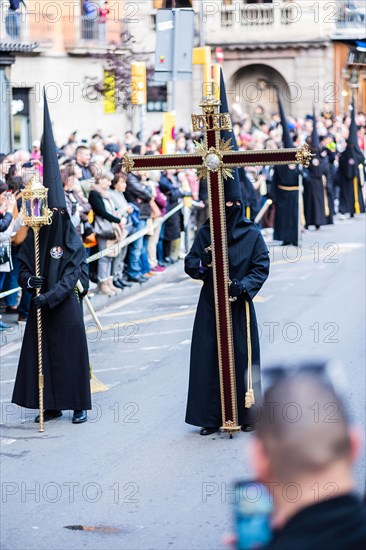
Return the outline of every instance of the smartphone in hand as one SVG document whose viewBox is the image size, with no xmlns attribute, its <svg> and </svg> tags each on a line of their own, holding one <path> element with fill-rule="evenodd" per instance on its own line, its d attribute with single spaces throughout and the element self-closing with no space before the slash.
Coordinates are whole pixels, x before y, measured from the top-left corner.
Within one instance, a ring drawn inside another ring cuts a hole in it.
<svg viewBox="0 0 366 550">
<path fill-rule="evenodd" d="M 271 541 L 272 536 L 271 525 L 270 521 L 273 508 L 272 500 L 272 496 L 265 485 L 256 481 L 240 481 L 235 483 L 234 488 L 234 492 L 235 496 L 233 506 L 235 526 L 235 533 L 237 542 L 236 546 L 237 550 L 255 550 L 263 548 Z"/>
</svg>

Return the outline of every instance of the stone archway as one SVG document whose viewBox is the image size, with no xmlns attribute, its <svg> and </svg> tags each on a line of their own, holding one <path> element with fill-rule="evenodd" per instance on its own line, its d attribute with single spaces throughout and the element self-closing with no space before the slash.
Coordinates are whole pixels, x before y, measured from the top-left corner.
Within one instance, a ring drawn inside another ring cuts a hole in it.
<svg viewBox="0 0 366 550">
<path fill-rule="evenodd" d="M 291 101 L 296 90 L 291 90 L 285 79 L 279 71 L 268 65 L 259 63 L 251 63 L 239 69 L 231 76 L 228 94 L 229 100 L 234 111 L 241 111 L 253 114 L 258 106 L 263 107 L 265 117 L 268 118 L 273 112 L 277 112 L 278 108 L 277 104 L 276 87 L 278 87 L 285 110 L 287 114 L 291 114 Z"/>
</svg>

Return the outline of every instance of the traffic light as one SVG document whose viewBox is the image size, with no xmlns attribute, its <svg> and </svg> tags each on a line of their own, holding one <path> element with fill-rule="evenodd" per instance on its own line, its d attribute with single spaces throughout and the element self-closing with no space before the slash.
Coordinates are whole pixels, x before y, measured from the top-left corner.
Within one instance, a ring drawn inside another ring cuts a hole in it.
<svg viewBox="0 0 366 550">
<path fill-rule="evenodd" d="M 147 99 L 146 71 L 146 62 L 132 62 L 131 65 L 132 87 L 131 100 L 132 105 L 146 105 Z"/>
<path fill-rule="evenodd" d="M 203 91 L 202 95 L 205 96 L 210 95 L 212 92 L 211 62 L 211 49 L 208 45 L 204 47 L 199 47 L 193 48 L 192 55 L 192 63 L 196 65 L 203 65 Z"/>
</svg>

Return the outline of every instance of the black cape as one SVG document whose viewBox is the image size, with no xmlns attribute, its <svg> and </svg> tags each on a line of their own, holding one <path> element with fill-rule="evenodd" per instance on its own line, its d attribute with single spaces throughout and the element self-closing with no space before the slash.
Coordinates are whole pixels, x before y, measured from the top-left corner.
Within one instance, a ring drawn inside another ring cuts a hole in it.
<svg viewBox="0 0 366 550">
<path fill-rule="evenodd" d="M 211 242 L 209 220 L 200 229 L 189 253 L 185 259 L 185 272 L 194 279 L 204 280 L 196 313 L 192 338 L 189 385 L 186 419 L 187 424 L 206 427 L 220 427 L 222 423 L 215 313 L 212 269 L 208 267 L 202 275 L 200 271 L 200 255 Z M 260 400 L 261 389 L 260 382 L 260 355 L 258 329 L 255 312 L 252 300 L 268 277 L 269 269 L 269 258 L 268 251 L 259 229 L 251 222 L 244 217 L 243 206 L 233 205 L 227 212 L 228 250 L 231 279 L 237 279 L 243 283 L 250 298 L 250 320 L 252 345 L 253 387 L 256 400 Z M 246 315 L 244 297 L 231 304 L 232 310 L 236 373 L 236 380 L 239 424 L 251 424 L 255 419 L 255 408 L 246 409 L 244 405 L 246 388 L 247 354 Z"/>
<path fill-rule="evenodd" d="M 275 204 L 275 214 L 273 239 L 281 241 L 285 244 L 289 244 L 298 245 L 299 193 L 298 189 L 290 189 L 293 187 L 298 187 L 299 183 L 299 168 L 290 169 L 288 166 L 275 166 L 273 176 L 271 188 L 271 194 Z M 285 190 L 280 187 L 289 188 Z"/>
<path fill-rule="evenodd" d="M 53 213 L 53 222 L 51 226 L 43 227 L 40 232 L 41 275 L 46 276 L 46 287 L 41 289 L 49 304 L 42 310 L 43 344 L 44 395 L 44 408 L 58 410 L 91 410 L 89 358 L 81 304 L 75 290 L 77 280 L 81 278 L 85 263 L 85 251 L 80 239 L 67 214 L 60 211 Z M 32 409 L 38 409 L 38 379 L 36 310 L 31 303 L 19 361 L 12 401 L 21 406 Z M 30 276 L 34 274 L 34 240 L 33 231 L 29 231 L 26 239 L 18 255 L 19 267 L 18 281 L 23 290 L 27 292 L 27 283 Z M 61 247 L 63 253 L 59 259 L 55 247 Z"/>
<path fill-rule="evenodd" d="M 304 509 L 290 519 L 283 529 L 277 532 L 269 545 L 264 547 L 267 550 L 359 550 L 366 546 L 366 508 L 355 495 L 347 494 L 317 503 Z"/>
</svg>

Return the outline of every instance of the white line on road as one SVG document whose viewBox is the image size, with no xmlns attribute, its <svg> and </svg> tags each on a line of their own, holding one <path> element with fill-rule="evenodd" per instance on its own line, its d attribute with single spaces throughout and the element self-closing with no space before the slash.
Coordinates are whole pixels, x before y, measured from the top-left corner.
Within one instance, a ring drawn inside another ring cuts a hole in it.
<svg viewBox="0 0 366 550">
<path fill-rule="evenodd" d="M 95 373 L 105 372 L 114 371 L 118 371 L 131 368 L 136 368 L 136 366 L 134 365 L 126 365 L 122 367 L 113 367 L 105 369 L 95 369 L 93 368 L 92 372 Z"/>
</svg>

